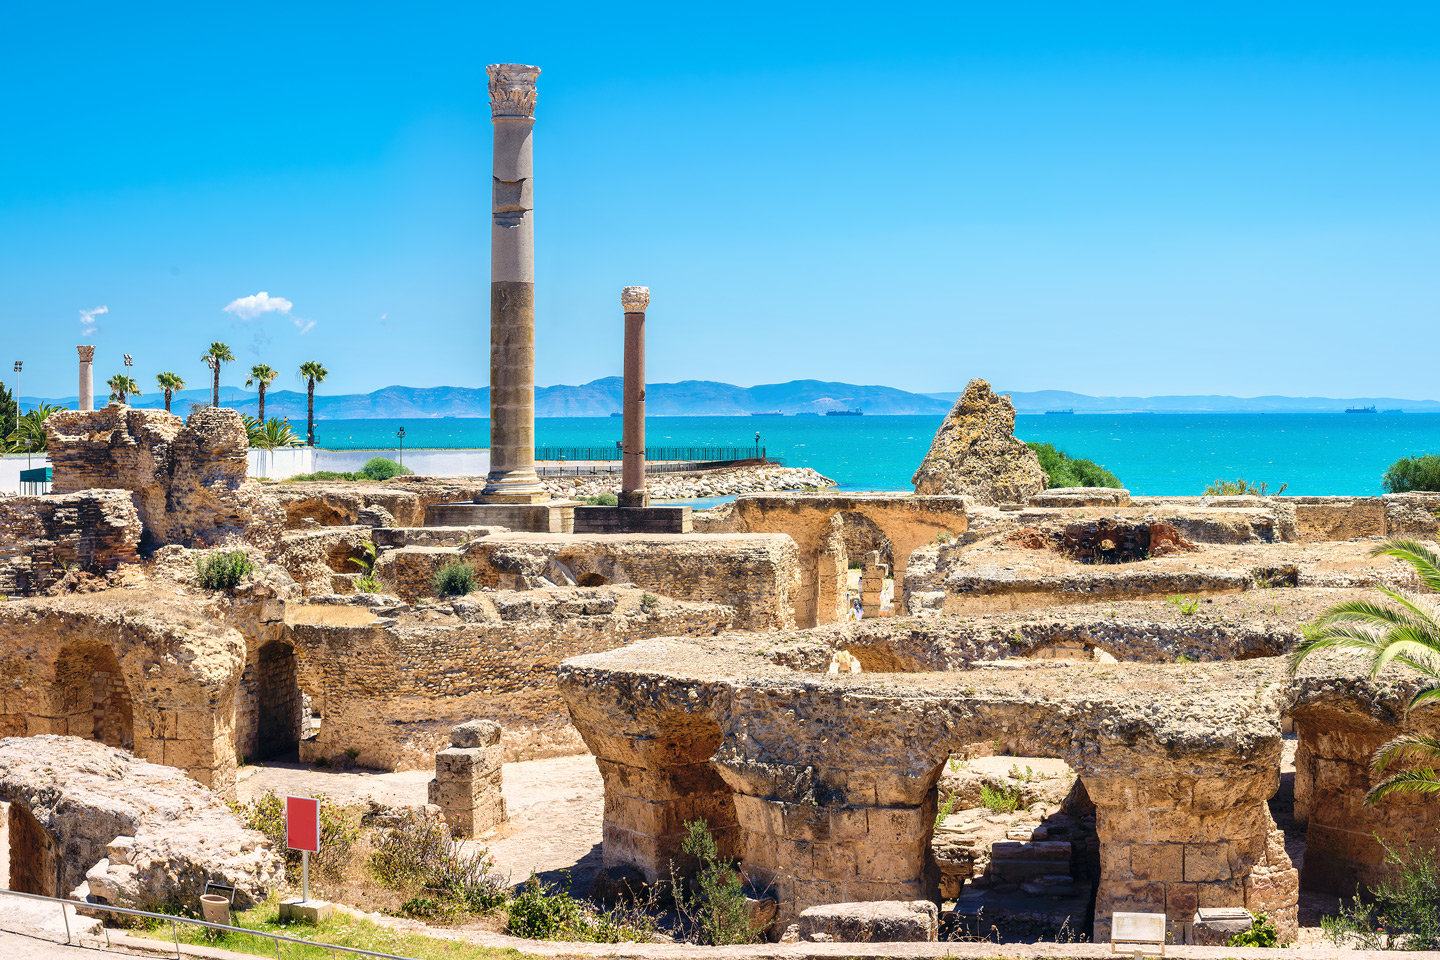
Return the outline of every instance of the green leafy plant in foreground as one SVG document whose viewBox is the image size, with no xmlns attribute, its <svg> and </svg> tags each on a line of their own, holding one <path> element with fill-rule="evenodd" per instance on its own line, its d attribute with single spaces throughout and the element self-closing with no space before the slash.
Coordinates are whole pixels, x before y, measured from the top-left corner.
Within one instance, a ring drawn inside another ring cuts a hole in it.
<svg viewBox="0 0 1440 960">
<path fill-rule="evenodd" d="M 1087 459 L 1073 458 L 1049 443 L 1027 442 L 1026 446 L 1035 452 L 1042 468 L 1047 476 L 1047 489 L 1074 487 L 1096 487 L 1119 488 L 1123 486 L 1120 480 L 1105 468 Z"/>
<path fill-rule="evenodd" d="M 1440 613 L 1431 597 L 1381 586 L 1375 588 L 1391 602 L 1390 606 L 1363 599 L 1336 604 L 1305 629 L 1305 639 L 1290 657 L 1292 675 L 1307 657 L 1325 650 L 1353 650 L 1369 656 L 1368 675 L 1375 679 L 1393 661 L 1415 670 L 1425 680 L 1406 706 L 1407 711 L 1440 703 Z M 1440 737 L 1415 734 L 1399 736 L 1382 745 L 1372 757 L 1372 770 L 1377 776 L 1402 763 L 1407 768 L 1390 773 L 1373 786 L 1364 800 L 1370 805 L 1397 791 L 1430 794 L 1440 793 Z M 1440 592 L 1440 556 L 1419 541 L 1396 538 L 1373 548 L 1372 556 L 1392 556 L 1410 565 L 1428 593 Z"/>
<path fill-rule="evenodd" d="M 700 942 L 715 946 L 756 942 L 759 932 L 750 928 L 740 871 L 733 862 L 720 856 L 717 844 L 704 819 L 685 822 L 686 835 L 681 851 L 696 858 L 699 868 L 694 878 L 694 893 L 690 892 L 678 880 L 675 884 L 675 901 L 691 924 Z"/>
<path fill-rule="evenodd" d="M 232 550 L 228 551 L 214 550 L 197 557 L 195 563 L 197 578 L 202 588 L 209 590 L 231 590 L 253 571 L 253 563 L 243 550 Z"/>
<path fill-rule="evenodd" d="M 993 812 L 1011 812 L 1017 810 L 1020 804 L 1020 792 L 1018 788 L 1004 787 L 996 788 L 987 783 L 981 783 L 981 804 Z"/>
<path fill-rule="evenodd" d="M 1252 915 L 1252 924 L 1250 929 L 1237 934 L 1228 941 L 1228 945 L 1234 947 L 1247 947 L 1270 948 L 1278 946 L 1279 942 L 1277 931 L 1273 923 L 1265 913 Z"/>
<path fill-rule="evenodd" d="M 583 500 L 585 504 L 591 506 L 618 506 L 618 498 L 615 494 L 607 493 L 588 496 Z"/>
<path fill-rule="evenodd" d="M 1407 844 L 1402 852 L 1382 842 L 1386 852 L 1385 863 L 1394 869 L 1390 878 L 1368 888 L 1368 897 L 1357 895 L 1348 903 L 1342 901 L 1338 915 L 1321 918 L 1321 927 L 1326 937 L 1338 947 L 1377 950 L 1440 950 L 1440 860 L 1435 852 Z"/>
<path fill-rule="evenodd" d="M 322 795 L 318 795 L 321 836 L 320 851 L 311 855 L 311 868 L 336 880 L 343 876 L 353 847 L 360 834 L 358 817 Z M 258 831 L 271 841 L 273 847 L 284 852 L 287 877 L 293 880 L 299 879 L 301 859 L 300 851 L 287 849 L 285 801 L 272 790 L 247 803 L 231 804 L 231 809 L 248 828 Z"/>
<path fill-rule="evenodd" d="M 471 564 L 458 560 L 452 560 L 441 567 L 434 576 L 433 584 L 437 596 L 442 597 L 464 596 L 474 590 L 476 581 L 475 570 Z"/>
<path fill-rule="evenodd" d="M 1200 605 L 1200 599 L 1198 596 L 1194 597 L 1186 597 L 1182 595 L 1169 595 L 1165 601 L 1185 616 L 1190 616 L 1197 612 Z"/>
<path fill-rule="evenodd" d="M 399 912 L 405 915 L 436 919 L 454 919 L 464 915 L 490 913 L 504 905 L 508 897 L 505 881 L 493 872 L 493 861 L 486 848 L 467 853 L 464 844 L 454 839 L 448 825 L 440 815 L 422 808 L 406 808 L 396 823 L 379 835 L 369 861 L 370 872 L 382 883 L 393 888 L 416 890 L 418 894 L 402 904 Z"/>
</svg>

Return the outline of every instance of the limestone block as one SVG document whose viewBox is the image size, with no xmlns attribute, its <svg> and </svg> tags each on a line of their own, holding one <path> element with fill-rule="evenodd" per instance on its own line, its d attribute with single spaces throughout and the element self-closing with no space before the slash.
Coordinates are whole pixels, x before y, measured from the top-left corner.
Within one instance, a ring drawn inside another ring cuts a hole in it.
<svg viewBox="0 0 1440 960">
<path fill-rule="evenodd" d="M 938 940 L 938 909 L 931 901 L 907 901 L 846 902 L 813 906 L 801 912 L 799 918 L 799 937 L 801 941 L 870 942 L 934 942 Z"/>
<path fill-rule="evenodd" d="M 452 728 L 450 739 L 452 747 L 461 748 L 481 748 L 493 746 L 500 742 L 501 730 L 499 723 L 484 719 L 475 719 Z"/>
<path fill-rule="evenodd" d="M 1208 907 L 1199 909 L 1194 913 L 1189 942 L 1195 945 L 1208 946 L 1226 946 L 1233 937 L 1250 929 L 1253 922 L 1252 915 L 1242 907 Z"/>
</svg>

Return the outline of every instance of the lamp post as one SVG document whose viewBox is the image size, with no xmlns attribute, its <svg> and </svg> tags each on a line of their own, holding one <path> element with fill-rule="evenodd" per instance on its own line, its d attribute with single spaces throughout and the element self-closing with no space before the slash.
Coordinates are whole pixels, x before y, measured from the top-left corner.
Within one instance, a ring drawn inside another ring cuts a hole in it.
<svg viewBox="0 0 1440 960">
<path fill-rule="evenodd" d="M 406 434 L 405 426 L 400 426 L 396 433 L 399 446 L 397 456 L 397 460 L 403 467 L 403 441 Z"/>
<path fill-rule="evenodd" d="M 14 361 L 13 369 L 16 375 L 15 380 L 15 394 L 14 399 L 16 406 L 15 429 L 18 433 L 20 416 L 19 393 L 18 389 L 19 375 L 22 371 L 23 361 Z"/>
</svg>

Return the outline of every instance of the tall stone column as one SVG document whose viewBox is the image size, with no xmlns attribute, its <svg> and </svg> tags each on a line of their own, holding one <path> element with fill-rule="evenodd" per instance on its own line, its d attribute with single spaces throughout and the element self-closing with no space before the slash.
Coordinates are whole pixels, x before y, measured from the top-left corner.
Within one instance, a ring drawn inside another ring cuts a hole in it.
<svg viewBox="0 0 1440 960">
<path fill-rule="evenodd" d="M 628 507 L 649 507 L 649 498 L 645 488 L 645 358 L 644 324 L 650 296 L 649 287 L 628 286 L 623 288 L 621 297 L 624 314 L 624 354 L 622 480 L 619 504 Z"/>
<path fill-rule="evenodd" d="M 94 345 L 77 345 L 79 361 L 78 411 L 90 411 L 94 409 L 93 390 L 93 358 L 95 349 Z"/>
<path fill-rule="evenodd" d="M 519 64 L 495 64 L 487 67 L 494 130 L 493 155 L 490 403 L 491 407 L 490 473 L 480 501 L 488 503 L 538 503 L 549 499 L 534 470 L 534 258 L 532 137 L 539 67 Z"/>
</svg>

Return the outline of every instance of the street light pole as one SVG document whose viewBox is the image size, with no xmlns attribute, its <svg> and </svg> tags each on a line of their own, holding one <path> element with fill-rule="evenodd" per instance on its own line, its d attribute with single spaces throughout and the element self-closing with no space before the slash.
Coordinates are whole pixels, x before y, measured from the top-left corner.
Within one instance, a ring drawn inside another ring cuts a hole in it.
<svg viewBox="0 0 1440 960">
<path fill-rule="evenodd" d="M 15 425 L 15 429 L 18 433 L 20 416 L 19 391 L 18 387 L 19 379 L 19 375 L 22 371 L 23 361 L 17 360 L 14 363 L 13 368 L 15 375 L 15 388 L 14 401 L 16 406 Z"/>
<path fill-rule="evenodd" d="M 396 433 L 399 446 L 397 457 L 397 462 L 403 466 L 403 441 L 406 434 L 405 426 L 400 426 Z"/>
</svg>

